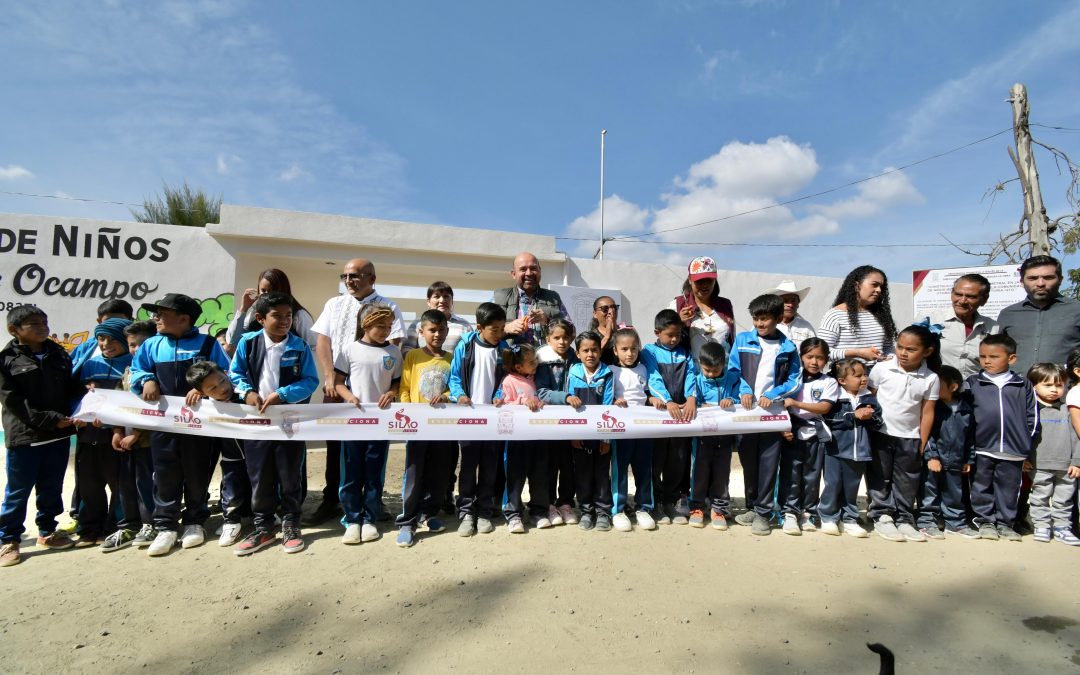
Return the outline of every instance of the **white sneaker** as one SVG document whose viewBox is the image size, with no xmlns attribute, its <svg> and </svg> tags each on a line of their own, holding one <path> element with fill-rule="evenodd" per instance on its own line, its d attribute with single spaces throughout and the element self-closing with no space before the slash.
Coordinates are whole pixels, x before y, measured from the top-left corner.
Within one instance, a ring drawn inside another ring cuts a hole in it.
<svg viewBox="0 0 1080 675">
<path fill-rule="evenodd" d="M 841 533 L 838 523 L 834 521 L 825 521 L 823 520 L 821 524 L 820 531 L 824 534 L 834 536 L 839 536 Z"/>
<path fill-rule="evenodd" d="M 902 523 L 897 526 L 898 531 L 907 541 L 918 542 L 925 542 L 929 538 L 909 523 Z"/>
<path fill-rule="evenodd" d="M 362 540 L 361 533 L 361 525 L 354 523 L 347 525 L 346 530 L 342 538 L 342 543 L 348 545 L 360 544 Z"/>
<path fill-rule="evenodd" d="M 794 536 L 801 536 L 802 532 L 799 526 L 799 518 L 793 514 L 785 514 L 783 521 L 782 531 L 786 534 Z"/>
<path fill-rule="evenodd" d="M 800 526 L 803 532 L 812 532 L 817 531 L 817 527 L 814 523 L 811 513 L 803 513 L 800 519 Z"/>
<path fill-rule="evenodd" d="M 185 549 L 193 548 L 202 545 L 205 540 L 205 529 L 200 525 L 186 525 L 181 538 L 181 547 Z"/>
<path fill-rule="evenodd" d="M 242 527 L 240 523 L 225 523 L 220 527 L 218 545 L 221 547 L 228 547 L 233 545 L 239 540 Z"/>
<path fill-rule="evenodd" d="M 552 523 L 550 519 L 546 516 L 541 515 L 535 519 L 535 525 L 534 525 L 536 529 L 549 529 L 552 527 Z"/>
<path fill-rule="evenodd" d="M 508 534 L 524 534 L 526 531 L 524 524 L 521 518 L 513 515 L 508 521 Z"/>
<path fill-rule="evenodd" d="M 655 521 L 650 513 L 646 511 L 637 511 L 635 515 L 636 522 L 641 529 L 648 530 L 654 530 L 657 526 Z"/>
<path fill-rule="evenodd" d="M 495 528 L 491 519 L 483 517 L 477 517 L 477 532 L 483 534 L 492 533 Z"/>
<path fill-rule="evenodd" d="M 177 540 L 177 532 L 169 530 L 159 530 L 155 538 L 148 548 L 147 552 L 149 556 L 161 556 L 169 553 L 176 544 Z"/>
<path fill-rule="evenodd" d="M 615 530 L 622 532 L 628 532 L 632 531 L 633 527 L 629 517 L 624 513 L 620 512 L 613 517 L 613 526 Z"/>
<path fill-rule="evenodd" d="M 843 524 L 843 531 L 850 536 L 857 538 L 869 538 L 869 532 L 859 524 L 853 521 L 851 522 L 845 521 Z"/>
<path fill-rule="evenodd" d="M 559 509 L 554 505 L 550 505 L 548 511 L 548 519 L 552 526 L 559 526 L 564 524 L 564 519 Z"/>
<path fill-rule="evenodd" d="M 375 525 L 368 523 L 363 523 L 361 530 L 361 540 L 364 542 L 371 542 L 379 539 L 381 535 Z"/>
</svg>

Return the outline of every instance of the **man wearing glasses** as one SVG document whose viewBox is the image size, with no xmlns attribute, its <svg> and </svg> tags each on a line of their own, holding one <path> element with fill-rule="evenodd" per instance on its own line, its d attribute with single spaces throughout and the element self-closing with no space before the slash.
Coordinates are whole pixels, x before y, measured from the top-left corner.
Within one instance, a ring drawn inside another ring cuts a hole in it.
<svg viewBox="0 0 1080 675">
<path fill-rule="evenodd" d="M 516 282 L 516 286 L 499 289 L 494 292 L 492 302 L 502 307 L 506 313 L 507 321 L 504 329 L 508 340 L 516 344 L 530 344 L 537 347 L 544 345 L 547 325 L 551 320 L 560 317 L 570 321 L 570 315 L 557 292 L 540 287 L 541 271 L 539 262 L 535 256 L 528 252 L 522 252 L 514 259 L 511 275 Z"/>
</svg>

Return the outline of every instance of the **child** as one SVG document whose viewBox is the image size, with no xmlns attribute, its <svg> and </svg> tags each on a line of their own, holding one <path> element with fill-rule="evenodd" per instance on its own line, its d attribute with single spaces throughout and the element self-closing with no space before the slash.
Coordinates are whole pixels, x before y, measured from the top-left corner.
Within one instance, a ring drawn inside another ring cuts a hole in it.
<svg viewBox="0 0 1080 675">
<path fill-rule="evenodd" d="M 117 426 L 113 431 L 111 447 L 118 453 L 118 497 L 120 504 L 121 517 L 117 524 L 117 530 L 106 538 L 101 547 L 103 553 L 113 552 L 133 545 L 138 548 L 148 547 L 157 536 L 152 524 L 153 502 L 153 471 L 149 435 L 148 431 Z M 131 323 L 124 328 L 124 335 L 129 355 L 133 357 L 143 342 L 157 333 L 154 321 L 140 321 Z M 130 365 L 125 370 L 121 379 L 121 390 L 131 391 L 131 370 Z"/>
<path fill-rule="evenodd" d="M 509 533 L 514 534 L 524 533 L 522 494 L 524 483 L 528 480 L 530 495 L 529 510 L 538 530 L 552 527 L 548 514 L 550 504 L 547 481 L 548 469 L 546 446 L 542 441 L 507 441 L 504 450 L 506 485 L 503 497 L 503 514 L 507 521 Z M 537 367 L 535 351 L 531 345 L 518 344 L 503 350 L 502 355 L 503 367 L 507 373 L 501 384 L 501 399 L 495 404 L 510 405 L 524 405 L 534 412 L 542 407 L 543 403 L 538 397 L 534 378 Z"/>
<path fill-rule="evenodd" d="M 1080 437 L 1080 385 L 1080 353 L 1080 349 L 1075 349 L 1068 355 L 1066 367 L 1068 374 L 1069 389 L 1066 396 L 1066 402 L 1072 427 L 1075 433 Z"/>
<path fill-rule="evenodd" d="M 402 492 L 402 512 L 395 521 L 399 529 L 397 544 L 402 547 L 413 546 L 416 526 L 422 521 L 430 532 L 442 532 L 444 524 L 436 517 L 440 506 L 439 500 L 445 490 L 447 473 L 452 474 L 457 450 L 454 441 L 407 441 Z M 450 364 L 450 354 L 443 349 L 449 328 L 446 315 L 438 309 L 429 309 L 422 314 L 418 323 L 419 336 L 414 337 L 422 346 L 411 350 L 405 357 L 400 386 L 400 401 L 406 403 L 428 403 L 438 405 L 447 401 Z"/>
<path fill-rule="evenodd" d="M 0 567 L 21 563 L 20 544 L 30 492 L 35 490 L 37 503 L 38 546 L 47 549 L 67 549 L 73 546 L 71 539 L 56 530 L 56 516 L 63 512 L 62 488 L 69 457 L 70 436 L 74 431 L 75 422 L 70 416 L 73 406 L 85 393 L 85 387 L 71 374 L 72 362 L 65 350 L 50 339 L 47 316 L 39 307 L 22 304 L 7 313 L 7 328 L 13 339 L 0 352 L 0 402 L 7 454 L 6 461 L 6 485 L 0 517 Z"/>
<path fill-rule="evenodd" d="M 207 490 L 212 472 L 213 438 L 155 431 L 151 433 L 155 505 L 153 519 L 157 536 L 147 551 L 150 556 L 166 555 L 176 543 L 181 516 L 181 498 L 185 505 L 183 516 L 184 528 L 181 545 L 185 549 L 201 545 L 205 540 L 204 524 L 209 515 Z M 213 336 L 199 333 L 194 326 L 202 311 L 200 303 L 185 295 L 169 293 L 158 303 L 143 303 L 142 307 L 153 314 L 158 334 L 146 340 L 132 359 L 131 391 L 149 402 L 157 402 L 162 395 L 184 397 L 188 392 L 185 375 L 189 367 L 197 361 L 210 360 L 224 370 L 228 368 L 228 359 Z"/>
<path fill-rule="evenodd" d="M 112 429 L 97 425 L 85 425 L 79 430 L 76 451 L 76 480 L 79 486 L 78 540 L 75 547 L 95 546 L 109 532 L 115 530 L 115 503 L 111 504 L 106 487 L 114 502 L 118 493 L 119 455 L 111 448 Z M 120 383 L 125 371 L 130 365 L 132 357 L 127 348 L 124 330 L 132 322 L 126 319 L 110 318 L 97 324 L 94 329 L 96 350 L 84 350 L 84 359 L 73 364 L 73 375 L 88 388 L 115 389 Z"/>
<path fill-rule="evenodd" d="M 866 386 L 868 379 L 865 365 L 855 357 L 837 360 L 833 365 L 833 374 L 840 386 L 838 398 L 825 418 L 831 433 L 831 440 L 827 445 L 823 466 L 824 482 L 818 509 L 822 533 L 835 536 L 841 535 L 840 520 L 844 532 L 856 538 L 865 538 L 870 535 L 858 522 L 858 493 L 865 469 L 871 458 L 870 432 L 880 428 L 883 422 L 881 407 Z"/>
<path fill-rule="evenodd" d="M 546 345 L 537 350 L 538 367 L 536 377 L 538 396 L 547 405 L 569 405 L 578 407 L 582 404 L 578 398 L 567 395 L 566 387 L 569 368 L 578 361 L 575 352 L 571 349 L 575 335 L 574 325 L 560 317 L 549 322 Z M 547 441 L 549 467 L 548 482 L 550 504 L 548 518 L 552 525 L 577 524 L 578 520 L 573 508 L 576 483 L 573 472 L 573 456 L 570 441 Z"/>
<path fill-rule="evenodd" d="M 936 372 L 941 366 L 938 337 L 925 326 L 912 325 L 899 332 L 894 353 L 874 367 L 869 377 L 869 386 L 881 404 L 884 423 L 882 431 L 873 435 L 871 442 L 873 451 L 867 477 L 867 485 L 870 502 L 868 514 L 878 535 L 888 541 L 926 542 L 927 537 L 915 527 L 918 490 L 922 475 L 922 455 L 930 436 L 940 385 Z"/>
<path fill-rule="evenodd" d="M 744 409 L 750 410 L 757 406 L 766 409 L 796 393 L 801 388 L 801 364 L 795 344 L 776 328 L 783 315 L 784 304 L 780 296 L 765 293 L 752 300 L 748 307 L 755 329 L 738 334 L 729 357 L 728 375 L 737 385 L 739 399 Z M 781 432 L 742 434 L 738 441 L 738 451 L 744 477 L 747 514 L 736 518 L 736 522 L 752 524 L 752 534 L 762 536 L 770 534 L 770 518 L 780 456 Z"/>
<path fill-rule="evenodd" d="M 382 409 L 388 408 L 398 395 L 402 366 L 400 349 L 389 341 L 395 318 L 393 308 L 383 303 L 363 304 L 358 313 L 356 340 L 344 347 L 335 360 L 336 390 L 343 400 L 362 409 L 363 403 L 376 404 Z M 375 524 L 380 509 L 381 491 L 381 477 L 390 442 L 384 441 L 344 441 L 342 448 L 342 473 L 339 496 L 345 515 L 346 531 L 341 542 L 349 545 L 377 540 L 380 536 Z"/>
<path fill-rule="evenodd" d="M 802 385 L 796 397 L 787 397 L 783 405 L 790 411 L 793 427 L 791 438 L 782 444 L 780 466 L 780 500 L 783 512 L 783 533 L 793 535 L 815 531 L 814 516 L 818 511 L 821 478 L 825 453 L 831 436 L 823 416 L 830 412 L 839 394 L 839 386 L 835 379 L 825 374 L 823 370 L 828 361 L 829 346 L 823 339 L 812 337 L 803 339 L 798 348 L 802 366 Z"/>
<path fill-rule="evenodd" d="M 501 307 L 493 303 L 481 303 L 476 310 L 477 330 L 464 335 L 454 351 L 448 384 L 450 400 L 460 405 L 491 404 L 498 395 L 498 387 L 504 377 L 500 351 L 509 346 L 503 339 L 506 315 Z M 485 534 L 493 531 L 494 499 L 499 490 L 500 454 L 501 444 L 497 441 L 463 441 L 459 443 L 461 457 L 458 487 L 459 536 L 468 537 L 480 532 Z"/>
<path fill-rule="evenodd" d="M 260 413 L 275 404 L 303 404 L 308 402 L 320 383 L 312 351 L 304 340 L 291 331 L 295 302 L 289 294 L 274 291 L 261 295 L 254 303 L 255 318 L 263 329 L 243 336 L 237 346 L 229 374 L 236 391 L 246 404 L 258 408 Z M 234 553 L 239 556 L 249 555 L 274 543 L 275 513 L 280 502 L 282 513 L 282 541 L 284 553 L 290 554 L 302 551 L 305 547 L 300 528 L 300 515 L 303 498 L 306 446 L 302 441 L 272 440 L 245 440 L 242 445 L 251 489 L 251 507 L 255 530 L 235 547 Z"/>
<path fill-rule="evenodd" d="M 948 534 L 977 539 L 979 535 L 966 525 L 966 508 L 963 492 L 963 483 L 975 461 L 974 450 L 974 425 L 972 408 L 967 392 L 962 391 L 963 377 L 960 371 L 950 366 L 941 366 L 938 375 L 940 383 L 939 398 L 935 407 L 934 422 L 924 455 L 925 465 L 922 481 L 922 494 L 917 522 L 918 529 L 929 538 L 942 539 Z M 942 518 L 945 526 L 944 533 L 938 526 Z"/>
<path fill-rule="evenodd" d="M 727 530 L 730 513 L 729 485 L 732 445 L 732 438 L 722 435 L 707 435 L 693 439 L 691 458 L 691 480 L 689 524 L 693 527 L 704 528 L 704 510 L 709 507 L 712 527 L 717 530 Z M 735 394 L 731 390 L 733 382 L 725 376 L 726 351 L 721 343 L 707 342 L 701 348 L 698 355 L 699 367 L 696 383 L 697 398 L 701 406 L 716 406 L 730 408 Z"/>
<path fill-rule="evenodd" d="M 652 469 L 653 455 L 653 440 L 645 438 L 620 440 L 612 442 L 612 466 L 611 485 L 613 496 L 613 526 L 618 531 L 628 532 L 632 530 L 627 500 L 628 492 L 628 470 L 633 469 L 636 491 L 634 498 L 635 519 L 641 529 L 652 530 L 657 526 L 651 514 L 654 508 Z M 620 328 L 613 333 L 610 345 L 617 365 L 610 366 L 613 373 L 615 405 L 621 407 L 649 405 L 648 370 L 640 360 L 641 344 L 639 336 L 633 328 Z"/>
<path fill-rule="evenodd" d="M 1071 546 L 1080 545 L 1080 540 L 1072 532 L 1072 509 L 1076 496 L 1076 477 L 1080 475 L 1080 439 L 1072 428 L 1067 408 L 1061 405 L 1061 398 L 1067 378 L 1065 369 L 1056 364 L 1041 363 L 1033 365 L 1027 375 L 1038 399 L 1040 431 L 1035 440 L 1035 468 L 1029 502 L 1035 541 L 1049 542 L 1051 538 Z"/>
<path fill-rule="evenodd" d="M 654 332 L 657 338 L 656 343 L 644 346 L 640 357 L 649 373 L 648 386 L 656 409 L 667 410 L 674 420 L 693 420 L 696 415 L 696 393 L 695 386 L 697 370 L 687 345 L 683 343 L 683 323 L 675 309 L 660 310 L 654 320 Z M 654 494 L 659 510 L 657 522 L 661 524 L 687 524 L 689 515 L 689 459 L 690 439 L 683 437 L 655 439 L 653 449 L 653 472 Z"/>
<path fill-rule="evenodd" d="M 611 516 L 612 506 L 610 462 L 610 446 L 609 442 L 583 441 L 572 441 L 577 499 L 580 505 L 581 515 L 578 525 L 583 530 L 609 531 L 612 527 Z M 609 367 L 600 360 L 602 338 L 597 332 L 586 331 L 576 336 L 575 346 L 579 362 L 571 366 L 568 377 L 567 392 L 579 399 L 582 405 L 612 405 L 614 401 L 613 374 Z"/>
<path fill-rule="evenodd" d="M 965 386 L 972 396 L 975 426 L 975 465 L 971 488 L 971 500 L 980 539 L 1020 541 L 1021 537 L 1014 529 L 1024 463 L 1030 456 L 1034 438 L 1039 429 L 1037 401 L 1031 383 L 1009 369 L 1016 360 L 1016 342 L 1005 334 L 985 336 L 979 348 L 982 371 L 965 379 Z"/>
</svg>

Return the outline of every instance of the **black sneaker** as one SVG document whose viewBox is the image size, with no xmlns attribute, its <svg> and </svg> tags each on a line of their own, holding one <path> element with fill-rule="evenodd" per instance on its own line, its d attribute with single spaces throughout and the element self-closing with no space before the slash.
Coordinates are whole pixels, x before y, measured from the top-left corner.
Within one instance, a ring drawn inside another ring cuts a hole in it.
<svg viewBox="0 0 1080 675">
<path fill-rule="evenodd" d="M 612 528 L 612 523 L 611 516 L 606 513 L 600 513 L 596 518 L 595 529 L 598 531 L 610 531 Z"/>
<path fill-rule="evenodd" d="M 340 503 L 323 500 L 316 509 L 308 516 L 304 520 L 305 524 L 312 525 L 318 525 L 334 517 L 340 518 L 342 514 Z"/>
<path fill-rule="evenodd" d="M 579 528 L 585 530 L 592 530 L 594 527 L 594 519 L 593 515 L 586 513 L 582 513 L 578 525 Z"/>
</svg>

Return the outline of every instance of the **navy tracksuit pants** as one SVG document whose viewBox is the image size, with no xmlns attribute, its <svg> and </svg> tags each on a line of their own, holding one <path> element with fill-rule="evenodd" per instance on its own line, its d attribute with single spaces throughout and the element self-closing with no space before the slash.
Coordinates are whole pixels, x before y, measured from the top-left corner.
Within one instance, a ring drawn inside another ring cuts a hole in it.
<svg viewBox="0 0 1080 675">
<path fill-rule="evenodd" d="M 576 481 L 576 495 L 581 513 L 595 517 L 598 514 L 610 514 L 612 510 L 611 477 L 611 453 L 601 454 L 598 442 L 583 442 L 583 449 L 573 449 L 574 469 Z"/>
<path fill-rule="evenodd" d="M 726 518 L 731 516 L 729 485 L 733 440 L 730 436 L 712 435 L 693 439 L 691 455 L 691 476 L 690 509 L 722 513 Z"/>
<path fill-rule="evenodd" d="M 386 461 L 389 445 L 389 441 L 344 441 L 341 449 L 339 498 L 345 514 L 343 521 L 346 524 L 374 524 L 379 514 Z"/>
<path fill-rule="evenodd" d="M 875 432 L 871 436 L 872 453 L 867 473 L 867 484 L 870 501 L 868 515 L 875 523 L 881 516 L 889 515 L 898 523 L 915 524 L 918 489 L 921 482 L 923 465 L 920 449 L 921 440 L 917 438 L 903 438 Z"/>
<path fill-rule="evenodd" d="M 343 441 L 326 441 L 326 464 L 324 472 L 325 484 L 323 491 L 323 501 L 330 504 L 337 504 L 339 500 L 339 492 L 341 480 L 341 458 Z"/>
<path fill-rule="evenodd" d="M 636 489 L 634 497 L 634 510 L 639 511 L 652 512 L 655 507 L 653 484 L 653 439 L 641 438 L 637 439 L 623 439 L 612 442 L 611 475 L 612 507 L 612 515 L 631 511 L 628 504 L 629 470 L 633 471 Z"/>
<path fill-rule="evenodd" d="M 402 480 L 402 513 L 397 516 L 395 523 L 398 527 L 407 526 L 415 527 L 419 521 L 436 516 L 441 507 L 445 492 L 447 473 L 453 471 L 452 465 L 457 453 L 457 443 L 452 441 L 410 441 L 406 444 L 405 459 L 405 467 Z"/>
<path fill-rule="evenodd" d="M 653 449 L 653 474 L 654 496 L 657 504 L 673 504 L 689 494 L 689 476 L 691 439 L 687 437 L 655 438 Z"/>
<path fill-rule="evenodd" d="M 768 518 L 772 514 L 774 493 L 777 485 L 777 473 L 780 460 L 782 436 L 774 431 L 769 433 L 746 434 L 740 435 L 737 447 L 744 478 L 747 511 L 751 509 L 757 514 Z"/>
<path fill-rule="evenodd" d="M 252 481 L 249 475 L 249 467 L 247 463 L 245 450 L 249 443 L 255 443 L 259 441 L 244 441 L 228 438 L 219 439 L 220 445 L 220 464 L 221 468 L 220 501 L 224 522 L 234 524 L 240 523 L 242 518 L 252 517 Z"/>
<path fill-rule="evenodd" d="M 975 516 L 974 521 L 977 527 L 985 524 L 996 525 L 1003 525 L 1014 529 L 1023 474 L 1023 460 L 1005 460 L 977 453 L 971 489 L 971 501 Z"/>
<path fill-rule="evenodd" d="M 118 494 L 120 506 L 119 520 L 117 524 L 119 528 L 137 530 L 144 524 L 152 524 L 154 504 L 153 493 L 153 466 L 150 448 L 137 446 L 128 451 L 119 453 Z"/>
<path fill-rule="evenodd" d="M 181 499 L 184 504 L 183 521 L 185 525 L 203 525 L 209 516 L 207 502 L 213 439 L 202 437 L 153 431 L 151 435 L 151 450 L 154 478 L 154 505 L 153 524 L 157 530 L 178 531 L 181 519 Z"/>
<path fill-rule="evenodd" d="M 0 510 L 0 542 L 6 543 L 19 541 L 25 529 L 26 512 L 31 491 L 35 491 L 37 511 L 35 521 L 40 535 L 45 536 L 55 531 L 57 524 L 56 517 L 63 512 L 62 488 L 70 451 L 70 438 L 63 438 L 46 444 L 35 446 L 26 445 L 7 448 L 6 465 L 6 484 L 2 506 Z"/>
<path fill-rule="evenodd" d="M 504 517 L 508 520 L 513 517 L 523 518 L 525 509 L 522 499 L 522 494 L 526 481 L 528 481 L 530 497 L 528 511 L 533 518 L 546 517 L 550 503 L 548 483 L 549 473 L 547 445 L 544 441 L 525 441 L 511 442 L 507 441 L 504 448 L 505 487 L 502 500 L 502 509 Z"/>
<path fill-rule="evenodd" d="M 808 440 L 801 440 L 797 438 L 790 442 L 782 442 L 779 477 L 779 499 L 783 513 L 798 515 L 805 513 L 816 514 L 819 506 L 820 488 L 826 444 L 816 437 Z"/>
<path fill-rule="evenodd" d="M 573 452 L 569 441 L 547 441 L 549 469 L 548 479 L 549 502 L 557 506 L 574 505 L 576 485 L 573 466 Z"/>
<path fill-rule="evenodd" d="M 938 526 L 938 519 L 943 519 L 947 529 L 956 530 L 966 525 L 966 508 L 963 497 L 964 476 L 959 470 L 934 472 L 923 466 L 922 493 L 917 521 L 918 527 Z"/>
<path fill-rule="evenodd" d="M 93 436 L 94 440 L 80 439 L 76 449 L 76 475 L 79 486 L 80 502 L 78 506 L 78 534 L 89 539 L 98 538 L 114 531 L 116 527 L 116 517 L 119 471 L 119 454 L 111 447 L 111 436 L 108 440 L 103 434 L 98 433 Z M 109 494 L 105 494 L 108 487 Z"/>
<path fill-rule="evenodd" d="M 469 516 L 491 518 L 495 515 L 495 498 L 504 491 L 498 476 L 501 474 L 503 444 L 497 441 L 463 441 L 459 443 L 461 459 L 458 483 L 458 495 L 457 508 L 459 517 Z"/>
<path fill-rule="evenodd" d="M 826 454 L 823 461 L 824 483 L 817 512 L 821 522 L 836 522 L 855 523 L 858 518 L 858 498 L 860 483 L 869 462 L 843 458 L 830 454 Z"/>
<path fill-rule="evenodd" d="M 305 463 L 306 445 L 300 441 L 262 440 L 244 440 L 243 445 L 247 477 L 251 493 L 250 509 L 256 530 L 272 531 L 275 521 L 275 513 L 280 500 L 282 510 L 282 526 L 298 527 L 303 496 L 303 479 Z"/>
</svg>

